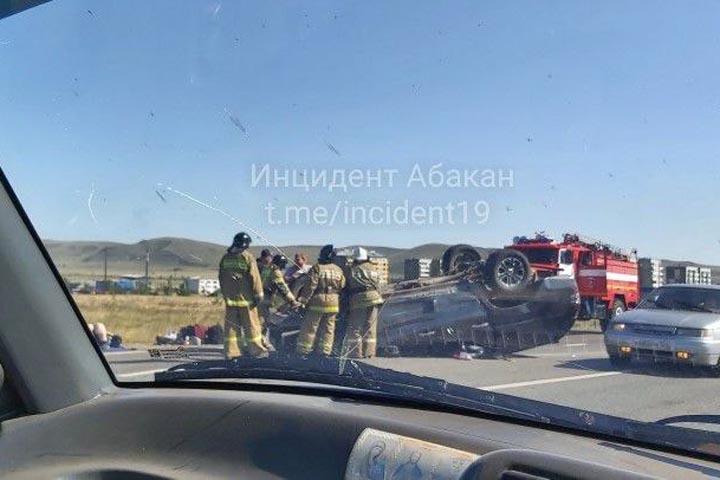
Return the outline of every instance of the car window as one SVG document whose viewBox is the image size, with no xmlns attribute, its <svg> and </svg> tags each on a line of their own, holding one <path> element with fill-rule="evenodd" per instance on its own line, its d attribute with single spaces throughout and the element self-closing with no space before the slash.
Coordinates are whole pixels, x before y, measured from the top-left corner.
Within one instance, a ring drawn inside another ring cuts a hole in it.
<svg viewBox="0 0 720 480">
<path fill-rule="evenodd" d="M 573 264 L 574 259 L 574 255 L 572 251 L 568 250 L 562 250 L 560 254 L 560 263 L 565 264 Z"/>
<path fill-rule="evenodd" d="M 633 437 L 630 420 L 650 425 L 676 415 L 716 413 L 720 344 L 715 343 L 720 227 L 713 220 L 717 201 L 720 62 L 717 29 L 720 5 L 710 2 L 393 2 L 129 1 L 107 3 L 57 0 L 0 21 L 0 164 L 97 344 L 119 384 L 173 382 L 182 387 L 192 378 L 259 376 L 349 386 L 407 396 L 445 385 L 462 385 L 487 398 L 537 400 L 522 418 L 553 423 L 560 411 L 580 428 L 596 431 L 612 423 L 586 421 L 588 411 L 624 422 L 614 433 Z M 675 438 L 682 448 L 694 448 L 690 439 L 649 434 L 645 441 Z M 452 402 L 458 397 L 439 394 L 421 401 Z M 697 422 L 694 430 L 717 431 L 717 425 Z M 514 415 L 523 409 L 507 407 L 501 414 Z"/>
<path fill-rule="evenodd" d="M 694 288 L 678 288 L 666 287 L 655 290 L 638 306 L 642 308 L 651 308 L 672 309 L 692 311 L 710 311 L 715 313 L 720 312 L 720 289 Z"/>
</svg>

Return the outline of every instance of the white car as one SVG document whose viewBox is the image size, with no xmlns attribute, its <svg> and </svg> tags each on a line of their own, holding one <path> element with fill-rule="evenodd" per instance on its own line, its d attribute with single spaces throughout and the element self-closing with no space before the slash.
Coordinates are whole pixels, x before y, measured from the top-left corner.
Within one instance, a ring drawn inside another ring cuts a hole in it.
<svg viewBox="0 0 720 480">
<path fill-rule="evenodd" d="M 610 360 L 615 364 L 621 364 L 636 360 L 646 360 L 689 364 L 695 366 L 717 367 L 720 356 L 720 286 L 702 285 L 667 285 L 654 290 L 633 310 L 615 317 L 605 333 L 604 340 Z"/>
</svg>

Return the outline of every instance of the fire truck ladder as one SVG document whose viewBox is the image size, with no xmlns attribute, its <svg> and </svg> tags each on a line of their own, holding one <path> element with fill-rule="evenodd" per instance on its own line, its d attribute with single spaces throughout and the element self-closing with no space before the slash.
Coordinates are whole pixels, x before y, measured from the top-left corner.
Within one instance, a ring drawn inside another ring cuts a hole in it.
<svg viewBox="0 0 720 480">
<path fill-rule="evenodd" d="M 579 243 L 590 248 L 598 250 L 603 250 L 609 252 L 618 257 L 631 261 L 635 261 L 636 259 L 637 253 L 635 249 L 626 249 L 609 244 L 591 237 L 575 233 L 565 233 L 563 236 L 564 242 L 569 243 Z"/>
</svg>

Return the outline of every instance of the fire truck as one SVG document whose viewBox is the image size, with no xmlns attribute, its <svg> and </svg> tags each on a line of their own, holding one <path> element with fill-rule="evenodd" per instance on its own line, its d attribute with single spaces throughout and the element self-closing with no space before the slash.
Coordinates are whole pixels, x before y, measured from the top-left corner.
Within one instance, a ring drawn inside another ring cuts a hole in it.
<svg viewBox="0 0 720 480">
<path fill-rule="evenodd" d="M 580 318 L 599 318 L 604 332 L 609 318 L 637 305 L 640 296 L 639 292 L 637 255 L 635 250 L 625 250 L 585 236 L 573 233 L 567 233 L 562 236 L 562 241 L 556 241 L 539 232 L 533 237 L 514 237 L 513 244 L 507 247 L 522 252 L 528 259 L 536 275 L 540 277 L 553 276 L 575 277 L 581 299 L 581 309 Z"/>
</svg>

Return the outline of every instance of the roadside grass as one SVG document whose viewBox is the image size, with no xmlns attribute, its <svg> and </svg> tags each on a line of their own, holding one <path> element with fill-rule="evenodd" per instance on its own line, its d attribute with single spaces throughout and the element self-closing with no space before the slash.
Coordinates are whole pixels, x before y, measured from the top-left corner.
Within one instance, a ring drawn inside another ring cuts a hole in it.
<svg viewBox="0 0 720 480">
<path fill-rule="evenodd" d="M 587 320 L 576 320 L 576 321 L 570 331 L 576 332 L 597 333 L 601 333 L 600 322 L 598 319 L 591 319 Z"/>
<path fill-rule="evenodd" d="M 155 336 L 164 334 L 171 330 L 177 330 L 183 326 L 198 324 L 208 326 L 223 323 L 224 307 L 222 300 L 216 297 L 189 296 L 101 295 L 74 295 L 75 301 L 79 307 L 85 320 L 89 323 L 103 322 L 110 332 L 121 335 L 125 344 L 155 344 Z M 598 320 L 576 321 L 571 331 L 578 333 L 600 332 Z"/>
<path fill-rule="evenodd" d="M 80 309 L 85 320 L 89 323 L 103 322 L 110 332 L 121 335 L 125 344 L 155 344 L 155 336 L 164 334 L 171 330 L 177 330 L 183 326 L 197 324 L 209 326 L 223 322 L 224 307 L 221 299 L 212 297 L 192 296 L 187 297 L 177 296 L 110 295 L 109 295 L 74 295 L 74 299 Z"/>
</svg>

